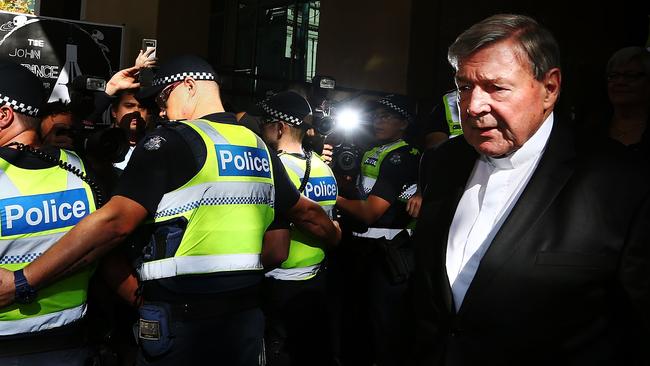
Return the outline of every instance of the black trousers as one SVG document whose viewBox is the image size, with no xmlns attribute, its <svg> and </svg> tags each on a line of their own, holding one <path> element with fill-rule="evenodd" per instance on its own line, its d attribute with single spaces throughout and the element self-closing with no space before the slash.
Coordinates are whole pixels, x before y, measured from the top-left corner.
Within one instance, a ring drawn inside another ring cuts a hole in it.
<svg viewBox="0 0 650 366">
<path fill-rule="evenodd" d="M 329 332 L 325 277 L 323 268 L 316 276 L 308 280 L 296 281 L 277 280 L 272 278 L 265 278 L 263 285 L 263 308 L 266 319 L 265 341 L 267 365 L 271 366 L 308 365 L 332 365 L 332 359 Z"/>
<path fill-rule="evenodd" d="M 340 298 L 340 358 L 343 365 L 363 366 L 376 364 L 380 366 L 395 365 L 403 365 L 409 356 L 413 338 L 412 334 L 413 322 L 410 317 L 411 313 L 407 296 L 408 282 L 394 283 L 389 275 L 385 255 L 380 246 L 380 240 L 353 237 L 349 237 L 341 244 L 337 253 L 331 258 L 333 262 L 331 276 L 336 283 L 331 285 L 334 289 L 338 287 Z M 408 247 L 402 250 L 413 252 Z"/>
<path fill-rule="evenodd" d="M 264 317 L 260 308 L 254 308 L 221 316 L 187 319 L 172 317 L 170 324 L 173 341 L 169 351 L 158 357 L 150 357 L 140 348 L 137 358 L 137 365 L 201 365 L 205 364 L 243 366 L 256 366 L 261 365 L 263 346 Z"/>
</svg>

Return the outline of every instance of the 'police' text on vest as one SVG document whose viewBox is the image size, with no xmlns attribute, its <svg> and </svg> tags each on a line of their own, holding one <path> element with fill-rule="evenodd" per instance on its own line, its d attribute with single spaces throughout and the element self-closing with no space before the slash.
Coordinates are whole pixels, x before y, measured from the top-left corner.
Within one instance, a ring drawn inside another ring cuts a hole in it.
<svg viewBox="0 0 650 366">
<path fill-rule="evenodd" d="M 0 200 L 0 230 L 2 236 L 36 233 L 48 230 L 63 228 L 74 225 L 89 213 L 89 206 L 85 190 L 81 188 L 73 190 L 44 194 L 8 198 Z"/>
<path fill-rule="evenodd" d="M 271 165 L 269 159 L 268 153 L 263 149 L 242 146 L 228 145 L 215 145 L 217 154 L 219 174 L 221 176 L 253 176 L 271 178 Z"/>
</svg>

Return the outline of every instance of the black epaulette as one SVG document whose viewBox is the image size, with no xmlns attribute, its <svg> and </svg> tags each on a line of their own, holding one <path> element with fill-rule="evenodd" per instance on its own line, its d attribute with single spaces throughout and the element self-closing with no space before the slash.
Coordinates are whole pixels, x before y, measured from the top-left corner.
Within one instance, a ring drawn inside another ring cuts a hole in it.
<svg viewBox="0 0 650 366">
<path fill-rule="evenodd" d="M 207 158 L 207 151 L 203 140 L 199 134 L 191 127 L 180 121 L 166 121 L 159 124 L 158 128 L 167 129 L 178 133 L 189 146 L 195 159 L 197 166 L 201 167 Z"/>
</svg>

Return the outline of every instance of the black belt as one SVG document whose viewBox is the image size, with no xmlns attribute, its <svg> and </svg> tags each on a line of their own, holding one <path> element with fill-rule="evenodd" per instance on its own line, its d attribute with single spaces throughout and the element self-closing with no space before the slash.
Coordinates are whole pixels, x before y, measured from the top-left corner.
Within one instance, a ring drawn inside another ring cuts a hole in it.
<svg viewBox="0 0 650 366">
<path fill-rule="evenodd" d="M 0 357 L 9 356 L 18 356 L 26 354 L 45 352 L 66 349 L 81 347 L 87 344 L 86 328 L 83 321 L 76 322 L 59 328 L 32 333 L 0 337 Z"/>
<path fill-rule="evenodd" d="M 145 302 L 162 302 L 166 303 L 170 306 L 172 318 L 179 320 L 203 319 L 207 318 L 218 317 L 243 311 L 255 308 L 260 306 L 260 290 L 259 285 L 251 288 L 227 292 L 220 294 L 211 294 L 209 299 L 201 301 L 194 300 L 190 301 L 183 301 L 182 294 L 179 294 L 178 301 L 173 301 L 157 299 L 154 294 L 145 295 Z"/>
</svg>

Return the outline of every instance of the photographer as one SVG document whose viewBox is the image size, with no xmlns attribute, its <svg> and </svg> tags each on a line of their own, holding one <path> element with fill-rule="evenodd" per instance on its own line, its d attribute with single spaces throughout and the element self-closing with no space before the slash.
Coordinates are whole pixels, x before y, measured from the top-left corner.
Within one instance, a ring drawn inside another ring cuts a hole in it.
<svg viewBox="0 0 650 366">
<path fill-rule="evenodd" d="M 156 65 L 157 59 L 149 59 L 149 54 L 155 50 L 151 49 L 145 52 L 140 51 L 133 67 L 117 71 L 106 84 L 105 92 L 95 93 L 95 109 L 89 118 L 94 124 L 103 124 L 102 116 L 110 107 L 111 125 L 121 129 L 125 132 L 128 140 L 128 148 L 122 160 L 112 164 L 120 170 L 124 170 L 129 160 L 135 146 L 144 136 L 146 131 L 153 128 L 152 117 L 155 113 L 155 106 L 138 99 L 136 96 L 140 88 L 139 78 L 142 71 Z"/>
<path fill-rule="evenodd" d="M 279 267 L 266 273 L 264 284 L 264 310 L 266 318 L 265 340 L 268 365 L 331 365 L 331 359 L 328 344 L 328 321 L 326 304 L 324 264 L 325 255 L 323 243 L 299 229 L 292 228 L 288 258 Z M 308 102 L 300 95 L 291 90 L 274 95 L 259 104 L 263 112 L 262 136 L 267 144 L 278 151 L 280 159 L 294 185 L 305 196 L 317 202 L 331 217 L 337 194 L 336 180 L 331 170 L 316 153 L 303 149 L 302 142 L 306 132 L 311 126 L 312 111 Z"/>
<path fill-rule="evenodd" d="M 69 105 L 60 101 L 45 104 L 42 110 L 42 119 L 40 124 L 39 133 L 43 146 L 52 146 L 69 149 L 73 149 L 73 141 L 71 128 L 73 127 L 73 117 Z"/>
<path fill-rule="evenodd" d="M 371 118 L 375 137 L 379 144 L 363 154 L 357 188 L 361 199 L 351 199 L 338 196 L 336 205 L 342 212 L 367 225 L 366 232 L 355 228 L 350 239 L 342 245 L 339 255 L 347 281 L 345 295 L 344 318 L 347 310 L 350 321 L 345 323 L 350 329 L 344 331 L 345 336 L 349 335 L 352 342 L 343 340 L 343 360 L 356 365 L 394 365 L 401 364 L 408 341 L 403 327 L 405 323 L 405 293 L 409 276 L 412 269 L 412 251 L 410 245 L 410 230 L 406 230 L 412 220 L 406 211 L 405 203 L 414 190 L 417 177 L 419 151 L 402 140 L 413 116 L 410 100 L 402 96 L 390 95 L 380 99 L 376 104 Z"/>
</svg>

